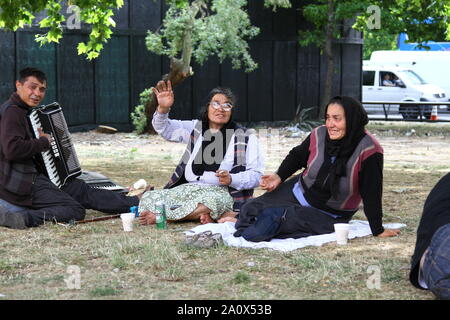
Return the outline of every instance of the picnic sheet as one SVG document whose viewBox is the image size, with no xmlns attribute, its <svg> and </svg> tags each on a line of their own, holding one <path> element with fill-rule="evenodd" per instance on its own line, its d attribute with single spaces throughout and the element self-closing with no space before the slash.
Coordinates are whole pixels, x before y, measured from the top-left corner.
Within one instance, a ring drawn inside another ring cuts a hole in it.
<svg viewBox="0 0 450 320">
<path fill-rule="evenodd" d="M 184 233 L 187 234 L 198 233 L 209 230 L 213 233 L 221 233 L 225 245 L 237 247 L 256 248 L 268 248 L 281 251 L 290 251 L 309 246 L 320 246 L 327 243 L 336 241 L 336 236 L 334 232 L 327 234 L 312 236 L 296 239 L 291 238 L 287 239 L 273 239 L 268 242 L 251 242 L 246 240 L 242 237 L 234 237 L 233 234 L 236 230 L 233 222 L 227 222 L 223 223 L 211 223 L 198 226 Z M 349 240 L 354 238 L 367 236 L 372 234 L 368 222 L 360 220 L 350 220 Z M 405 224 L 397 223 L 390 223 L 388 224 L 383 224 L 384 228 L 397 229 L 405 227 Z"/>
</svg>

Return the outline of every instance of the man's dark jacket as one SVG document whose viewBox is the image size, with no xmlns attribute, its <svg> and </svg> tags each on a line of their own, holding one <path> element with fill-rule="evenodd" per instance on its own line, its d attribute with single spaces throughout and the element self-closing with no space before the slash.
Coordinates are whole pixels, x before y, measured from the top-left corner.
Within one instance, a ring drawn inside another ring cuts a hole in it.
<svg viewBox="0 0 450 320">
<path fill-rule="evenodd" d="M 16 205 L 23 206 L 32 206 L 32 186 L 38 173 L 33 157 L 43 151 L 47 150 L 50 146 L 48 140 L 44 137 L 35 139 L 27 119 L 27 114 L 32 109 L 21 100 L 17 93 L 13 93 L 10 98 L 0 108 L 0 198 Z"/>
</svg>

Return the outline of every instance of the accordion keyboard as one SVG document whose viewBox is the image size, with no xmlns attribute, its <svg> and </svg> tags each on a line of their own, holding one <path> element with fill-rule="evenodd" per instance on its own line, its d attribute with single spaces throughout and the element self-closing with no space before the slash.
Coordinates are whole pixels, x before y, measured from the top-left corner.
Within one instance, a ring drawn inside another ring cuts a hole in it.
<svg viewBox="0 0 450 320">
<path fill-rule="evenodd" d="M 128 193 L 128 189 L 118 184 L 114 181 L 98 172 L 88 171 L 82 171 L 81 175 L 77 178 L 84 181 L 89 187 L 97 189 L 101 189 L 108 190 L 121 193 Z"/>
<path fill-rule="evenodd" d="M 45 166 L 45 170 L 50 180 L 60 189 L 70 178 L 75 177 L 81 174 L 81 168 L 76 153 L 76 151 L 71 141 L 70 134 L 61 108 L 57 102 L 44 106 L 33 108 L 28 117 L 35 138 L 39 138 L 39 128 L 51 136 L 50 149 L 43 152 L 35 156 L 39 159 L 40 157 Z"/>
<path fill-rule="evenodd" d="M 50 150 L 48 150 L 41 153 L 49 178 L 57 187 L 61 187 L 61 181 L 59 177 L 54 159 Z M 38 127 L 39 128 L 43 127 L 42 126 L 37 113 L 32 113 L 29 118 L 33 128 L 35 136 L 39 137 Z M 59 156 L 59 154 L 56 143 L 53 137 L 52 138 L 50 144 L 55 156 Z"/>
</svg>

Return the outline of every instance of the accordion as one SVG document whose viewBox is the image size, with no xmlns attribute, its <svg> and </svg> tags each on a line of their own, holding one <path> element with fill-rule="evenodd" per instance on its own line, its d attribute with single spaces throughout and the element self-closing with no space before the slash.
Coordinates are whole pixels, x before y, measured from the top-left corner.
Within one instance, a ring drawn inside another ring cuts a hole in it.
<svg viewBox="0 0 450 320">
<path fill-rule="evenodd" d="M 112 180 L 105 176 L 97 172 L 91 171 L 82 171 L 81 175 L 77 178 L 84 181 L 89 187 L 97 189 L 103 189 L 112 191 L 120 193 L 128 193 L 129 191 L 128 189 L 118 184 Z"/>
<path fill-rule="evenodd" d="M 75 149 L 72 143 L 69 131 L 61 108 L 58 103 L 54 103 L 44 106 L 33 108 L 28 117 L 35 137 L 39 137 L 38 128 L 42 128 L 44 132 L 50 133 L 53 138 L 51 144 L 51 149 L 41 153 L 40 157 L 45 165 L 45 169 L 50 180 L 59 188 L 63 186 L 69 178 L 77 177 L 85 182 L 89 187 L 97 189 L 103 189 L 121 193 L 127 193 L 128 189 L 119 185 L 113 181 L 97 172 L 86 171 L 82 171 L 78 159 Z"/>
<path fill-rule="evenodd" d="M 75 149 L 72 143 L 69 131 L 61 108 L 58 103 L 54 103 L 32 109 L 28 117 L 35 137 L 39 138 L 38 128 L 42 128 L 44 132 L 48 133 L 53 137 L 50 150 L 42 152 L 41 155 L 49 179 L 59 188 L 65 184 L 69 178 L 77 176 L 81 174 L 81 169 Z"/>
</svg>

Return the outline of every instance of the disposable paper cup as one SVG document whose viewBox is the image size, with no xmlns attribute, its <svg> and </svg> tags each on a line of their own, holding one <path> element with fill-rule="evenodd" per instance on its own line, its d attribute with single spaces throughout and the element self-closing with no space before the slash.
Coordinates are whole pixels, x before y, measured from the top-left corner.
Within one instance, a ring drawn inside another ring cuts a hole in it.
<svg viewBox="0 0 450 320">
<path fill-rule="evenodd" d="M 350 224 L 344 223 L 337 223 L 339 224 L 334 224 L 334 227 L 336 235 L 336 240 L 338 245 L 346 245 L 348 241 L 349 225 Z"/>
<path fill-rule="evenodd" d="M 124 213 L 120 215 L 120 217 L 122 221 L 123 226 L 123 230 L 127 232 L 133 231 L 133 222 L 135 218 L 135 214 L 133 213 Z"/>
<path fill-rule="evenodd" d="M 133 184 L 133 188 L 136 189 L 142 189 L 147 187 L 147 182 L 143 179 L 141 179 L 137 181 Z"/>
</svg>

